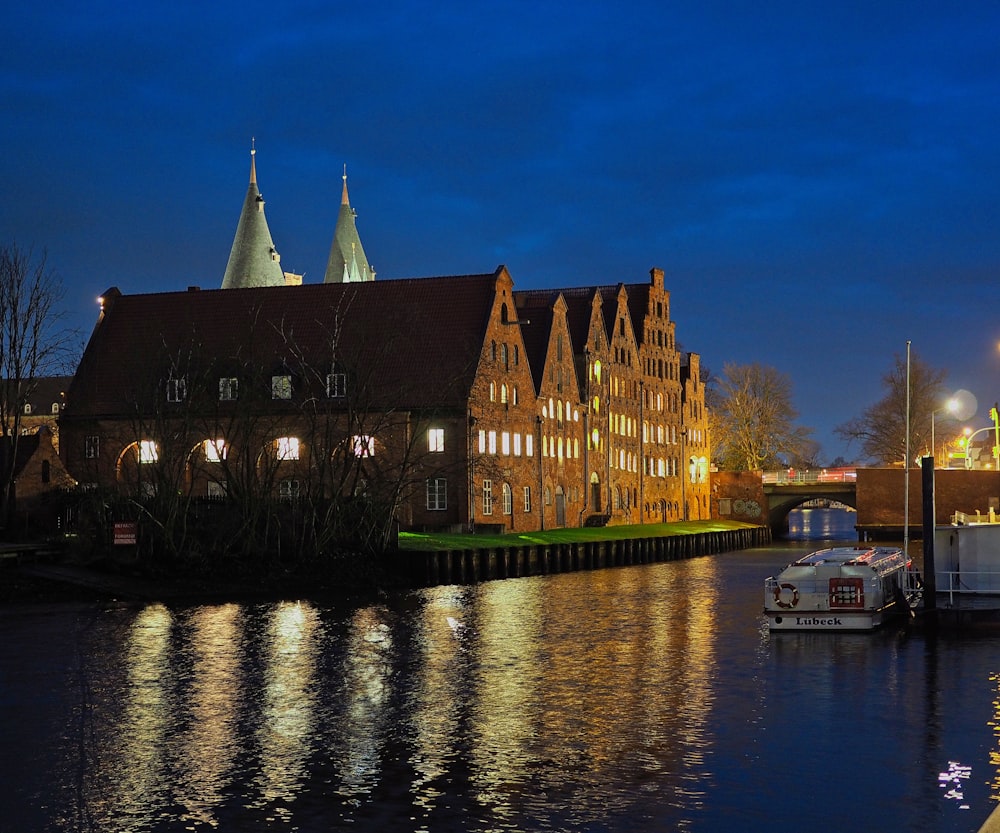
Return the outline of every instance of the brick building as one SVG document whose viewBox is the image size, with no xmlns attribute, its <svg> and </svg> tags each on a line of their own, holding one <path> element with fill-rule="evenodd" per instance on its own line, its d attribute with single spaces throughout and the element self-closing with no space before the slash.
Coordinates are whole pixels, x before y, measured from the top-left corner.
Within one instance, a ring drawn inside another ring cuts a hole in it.
<svg viewBox="0 0 1000 833">
<path fill-rule="evenodd" d="M 636 523 L 710 517 L 707 421 L 697 355 L 679 352 L 662 270 L 653 269 L 648 282 L 551 290 L 517 290 L 505 266 L 490 274 L 376 281 L 358 237 L 344 176 L 338 219 L 324 283 L 303 285 L 283 273 L 265 219 L 252 152 L 250 182 L 221 289 L 125 296 L 115 287 L 104 293 L 100 316 L 70 388 L 60 421 L 62 458 L 79 481 L 148 495 L 163 489 L 212 498 L 251 492 L 290 499 L 347 494 L 381 495 L 403 528 L 527 530 L 598 523 Z"/>
</svg>

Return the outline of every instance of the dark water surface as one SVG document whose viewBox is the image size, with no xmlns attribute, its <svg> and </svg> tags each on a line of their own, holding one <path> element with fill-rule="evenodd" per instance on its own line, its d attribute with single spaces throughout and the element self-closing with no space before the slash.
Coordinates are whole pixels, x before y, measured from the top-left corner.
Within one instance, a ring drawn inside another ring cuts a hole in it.
<svg viewBox="0 0 1000 833">
<path fill-rule="evenodd" d="M 0 608 L 0 703 L 2 714 L 0 829 L 14 831 L 536 831 L 975 831 L 988 815 L 1000 791 L 1000 643 L 993 636 L 937 637 L 894 628 L 870 635 L 767 633 L 761 615 L 763 578 L 814 546 L 801 542 L 674 563 L 428 589 L 353 610 L 298 603 L 181 607 L 28 606 Z"/>
</svg>

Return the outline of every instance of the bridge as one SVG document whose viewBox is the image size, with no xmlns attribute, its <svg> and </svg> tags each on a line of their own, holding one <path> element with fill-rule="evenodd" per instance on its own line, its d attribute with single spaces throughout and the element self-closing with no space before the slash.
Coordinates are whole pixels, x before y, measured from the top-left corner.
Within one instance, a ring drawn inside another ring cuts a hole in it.
<svg viewBox="0 0 1000 833">
<path fill-rule="evenodd" d="M 775 537 L 787 533 L 789 512 L 799 506 L 812 500 L 820 499 L 840 502 L 857 510 L 856 468 L 832 468 L 826 469 L 800 471 L 792 469 L 763 473 L 763 489 L 768 505 L 768 523 Z"/>
</svg>

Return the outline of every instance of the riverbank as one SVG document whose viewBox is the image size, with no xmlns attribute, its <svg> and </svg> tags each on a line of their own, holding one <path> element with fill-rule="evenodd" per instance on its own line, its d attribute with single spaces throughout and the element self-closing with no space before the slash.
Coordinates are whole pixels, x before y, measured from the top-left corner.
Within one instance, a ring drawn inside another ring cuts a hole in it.
<svg viewBox="0 0 1000 833">
<path fill-rule="evenodd" d="M 176 567 L 170 571 L 137 561 L 129 550 L 121 549 L 100 558 L 81 559 L 55 546 L 0 545 L 0 604 L 76 601 L 171 602 L 219 603 L 236 600 L 275 600 L 285 598 L 375 598 L 384 588 L 475 583 L 488 580 L 603 568 L 681 559 L 764 544 L 770 539 L 767 528 L 732 522 L 698 521 L 684 523 L 555 530 L 507 535 L 401 535 L 399 550 L 376 560 L 351 555 L 330 562 L 307 564 L 296 569 L 187 571 Z"/>
</svg>

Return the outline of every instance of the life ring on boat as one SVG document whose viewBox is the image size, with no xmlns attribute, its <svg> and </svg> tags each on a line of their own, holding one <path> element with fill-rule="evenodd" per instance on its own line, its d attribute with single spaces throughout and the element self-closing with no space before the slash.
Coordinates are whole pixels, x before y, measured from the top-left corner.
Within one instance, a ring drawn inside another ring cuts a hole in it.
<svg viewBox="0 0 1000 833">
<path fill-rule="evenodd" d="M 776 586 L 773 596 L 777 606 L 786 609 L 794 608 L 799 603 L 799 593 L 797 589 L 793 584 L 787 583 L 783 583 Z M 782 590 L 790 590 L 792 593 L 791 602 L 786 602 L 782 600 Z"/>
</svg>

